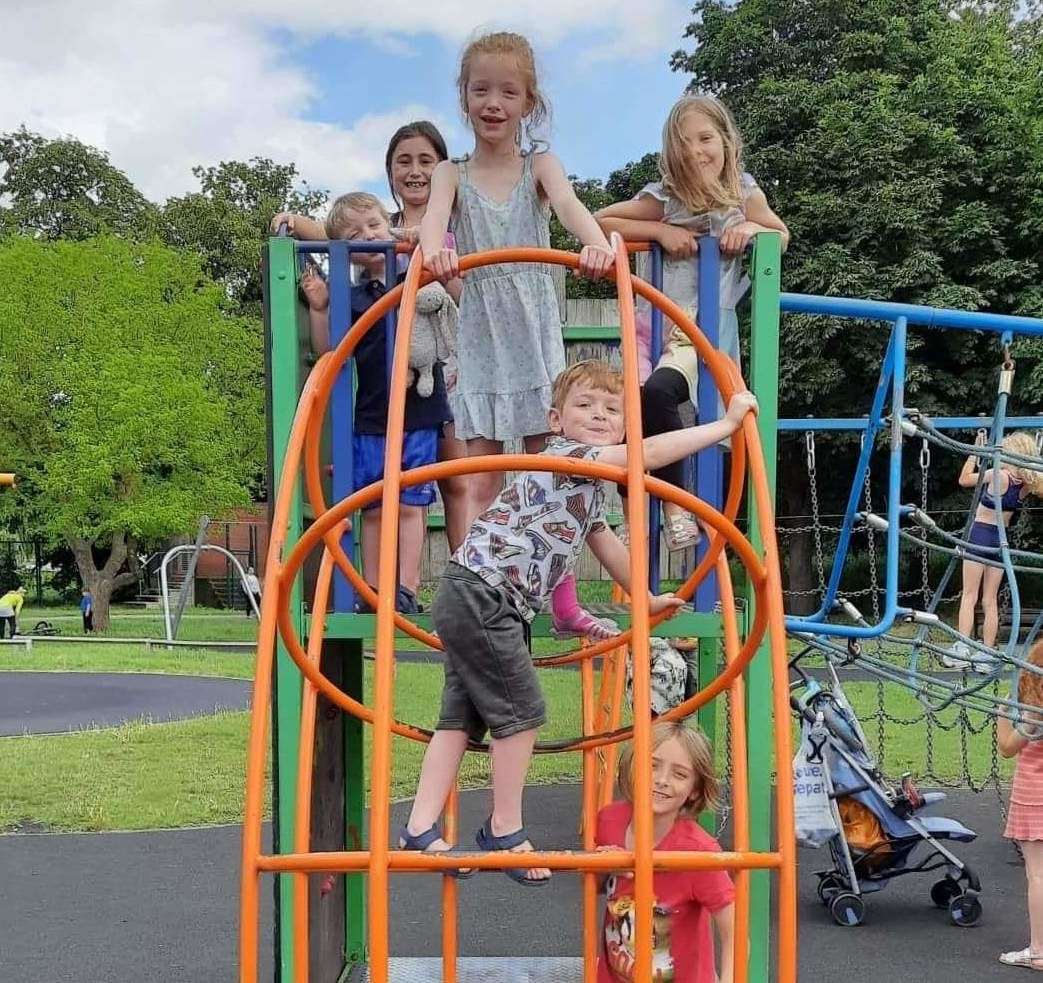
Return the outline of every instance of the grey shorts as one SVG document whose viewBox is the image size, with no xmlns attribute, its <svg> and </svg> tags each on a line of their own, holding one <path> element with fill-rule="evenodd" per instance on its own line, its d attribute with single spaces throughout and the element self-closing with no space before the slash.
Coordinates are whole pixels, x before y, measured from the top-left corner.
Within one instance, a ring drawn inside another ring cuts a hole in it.
<svg viewBox="0 0 1043 983">
<path fill-rule="evenodd" d="M 525 621 L 506 595 L 464 567 L 450 561 L 446 568 L 432 606 L 433 622 L 444 647 L 444 682 L 438 730 L 465 730 L 472 741 L 482 740 L 487 730 L 497 739 L 540 727 L 546 720 L 544 699 L 526 640 Z"/>
</svg>

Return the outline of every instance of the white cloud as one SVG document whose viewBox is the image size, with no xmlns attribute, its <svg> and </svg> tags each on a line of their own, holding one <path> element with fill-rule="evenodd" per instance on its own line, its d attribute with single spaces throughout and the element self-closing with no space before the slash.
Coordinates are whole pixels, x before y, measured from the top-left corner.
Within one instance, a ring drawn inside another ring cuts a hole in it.
<svg viewBox="0 0 1043 983">
<path fill-rule="evenodd" d="M 108 152 L 114 164 L 128 174 L 148 197 L 157 200 L 198 187 L 191 166 L 259 156 L 295 162 L 308 183 L 337 191 L 382 179 L 384 147 L 394 128 L 411 119 L 439 116 L 420 103 L 358 118 L 349 126 L 307 120 L 308 110 L 318 94 L 318 81 L 287 61 L 263 30 L 243 19 L 183 18 L 172 6 L 155 4 L 129 16 L 126 6 L 100 2 L 91 4 L 53 3 L 35 8 L 22 17 L 23 43 L 0 52 L 0 130 L 12 129 L 24 122 L 30 129 L 52 137 L 69 135 Z M 54 44 L 55 24 L 61 22 L 66 43 Z"/>
<path fill-rule="evenodd" d="M 518 30 L 540 45 L 561 43 L 573 35 L 601 34 L 602 40 L 617 44 L 620 57 L 642 57 L 677 44 L 677 24 L 682 23 L 690 5 L 680 0 L 647 0 L 639 5 L 632 0 L 604 0 L 596 5 L 587 0 L 513 0 L 507 14 L 502 7 L 493 14 L 488 3 L 477 0 L 391 0 L 385 3 L 368 3 L 363 0 L 314 0 L 306 4 L 287 5 L 280 0 L 225 0 L 221 7 L 223 14 L 234 12 L 243 17 L 301 33 L 350 35 L 362 33 L 373 37 L 433 35 L 458 44 L 479 30 Z M 208 15 L 209 0 L 186 0 L 183 6 L 202 16 Z"/>
<path fill-rule="evenodd" d="M 309 183 L 337 191 L 382 180 L 384 146 L 393 129 L 410 118 L 432 118 L 451 137 L 461 134 L 458 120 L 442 118 L 422 99 L 378 115 L 362 115 L 347 126 L 308 118 L 321 92 L 321 81 L 292 60 L 292 45 L 280 46 L 280 38 L 306 42 L 321 37 L 366 37 L 400 58 L 416 54 L 410 43 L 427 34 L 456 45 L 478 29 L 516 29 L 527 33 L 539 47 L 576 45 L 576 65 L 611 50 L 613 58 L 640 57 L 675 46 L 684 17 L 685 0 L 648 0 L 639 13 L 633 0 L 606 0 L 597 8 L 586 0 L 521 0 L 511 7 L 510 21 L 489 21 L 488 5 L 470 0 L 393 0 L 383 3 L 325 0 L 290 5 L 274 0 L 151 0 L 128 4 L 109 0 L 40 0 L 32 5 L 20 4 L 17 42 L 0 50 L 0 131 L 25 125 L 47 136 L 69 135 L 104 150 L 153 201 L 197 187 L 191 166 L 259 156 L 294 162 Z"/>
</svg>

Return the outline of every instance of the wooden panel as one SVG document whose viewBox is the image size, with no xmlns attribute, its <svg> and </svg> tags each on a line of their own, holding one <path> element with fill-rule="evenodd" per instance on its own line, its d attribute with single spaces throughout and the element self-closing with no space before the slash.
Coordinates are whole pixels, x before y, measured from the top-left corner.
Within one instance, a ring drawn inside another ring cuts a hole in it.
<svg viewBox="0 0 1043 983">
<path fill-rule="evenodd" d="M 318 698 L 313 767 L 310 847 L 311 851 L 339 851 L 349 848 L 358 849 L 358 844 L 347 845 L 345 835 L 346 823 L 344 790 L 345 772 L 343 718 L 339 709 L 320 694 Z M 320 874 L 309 877 L 310 979 L 317 981 L 333 981 L 338 979 L 344 967 L 346 900 L 344 877 Z M 322 646 L 321 669 L 336 686 L 344 686 L 344 668 L 352 643 L 327 639 Z"/>
</svg>

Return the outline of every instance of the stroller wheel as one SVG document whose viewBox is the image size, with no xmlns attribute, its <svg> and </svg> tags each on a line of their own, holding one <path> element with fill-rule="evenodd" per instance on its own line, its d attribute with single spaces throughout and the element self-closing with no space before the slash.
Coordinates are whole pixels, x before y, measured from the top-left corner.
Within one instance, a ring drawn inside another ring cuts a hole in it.
<svg viewBox="0 0 1043 983">
<path fill-rule="evenodd" d="M 930 890 L 930 898 L 934 905 L 940 908 L 947 909 L 953 899 L 958 897 L 963 893 L 961 885 L 954 879 L 946 877 L 933 884 Z"/>
<path fill-rule="evenodd" d="M 831 874 L 821 877 L 817 885 L 817 890 L 818 896 L 822 904 L 828 907 L 836 896 L 844 890 L 844 885 L 836 876 Z"/>
<path fill-rule="evenodd" d="M 977 896 L 962 894 L 952 899 L 949 905 L 950 917 L 954 924 L 960 927 L 968 927 L 974 925 L 980 918 L 982 914 L 982 906 Z"/>
<path fill-rule="evenodd" d="M 859 896 L 844 892 L 835 896 L 829 904 L 831 914 L 835 922 L 842 927 L 853 927 L 861 924 L 864 919 L 865 908 L 864 903 Z"/>
</svg>

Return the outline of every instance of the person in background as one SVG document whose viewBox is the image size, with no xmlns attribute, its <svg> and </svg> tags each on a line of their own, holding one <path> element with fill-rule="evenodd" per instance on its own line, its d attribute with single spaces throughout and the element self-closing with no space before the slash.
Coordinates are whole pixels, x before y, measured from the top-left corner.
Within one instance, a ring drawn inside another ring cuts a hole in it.
<svg viewBox="0 0 1043 983">
<path fill-rule="evenodd" d="M 89 588 L 84 587 L 81 594 L 80 607 L 84 634 L 90 634 L 94 633 L 94 611 L 93 596 Z"/>
<path fill-rule="evenodd" d="M 247 595 L 246 615 L 249 617 L 252 613 L 255 604 L 259 612 L 261 600 L 261 585 L 253 567 L 249 566 L 246 573 L 244 591 Z M 254 604 L 250 603 L 252 597 Z"/>
<path fill-rule="evenodd" d="M 9 591 L 0 598 L 0 640 L 4 637 L 5 625 L 9 630 L 10 637 L 14 638 L 17 632 L 18 620 L 26 592 L 23 586 L 16 589 Z"/>
</svg>

